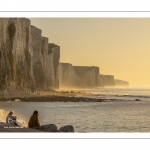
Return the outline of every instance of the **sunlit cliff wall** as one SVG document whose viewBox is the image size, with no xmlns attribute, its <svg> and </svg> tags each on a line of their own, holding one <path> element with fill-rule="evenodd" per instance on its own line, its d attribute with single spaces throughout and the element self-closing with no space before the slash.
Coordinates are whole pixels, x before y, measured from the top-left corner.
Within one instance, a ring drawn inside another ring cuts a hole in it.
<svg viewBox="0 0 150 150">
<path fill-rule="evenodd" d="M 97 67 L 77 66 L 72 66 L 72 64 L 66 63 L 60 63 L 59 68 L 59 74 L 60 88 L 68 87 L 81 88 L 93 88 L 98 86 L 99 78 L 99 68 Z"/>
<path fill-rule="evenodd" d="M 76 86 L 76 81 L 77 75 L 76 77 L 75 71 L 72 65 L 73 64 L 65 63 L 59 63 L 59 87 L 62 88 L 75 88 Z"/>
<path fill-rule="evenodd" d="M 34 92 L 39 89 L 47 89 L 53 87 L 58 88 L 59 84 L 58 77 L 58 69 L 60 53 L 60 46 L 53 46 L 51 54 L 48 52 L 49 48 L 48 42 L 48 38 L 42 37 L 42 31 L 36 27 L 32 26 L 30 20 L 25 18 L 0 18 L 0 90 L 4 91 L 8 91 L 12 89 L 17 89 L 30 92 Z M 51 78 L 52 82 L 48 82 L 49 78 L 49 74 L 54 74 L 54 78 Z"/>
<path fill-rule="evenodd" d="M 1 65 L 0 72 L 0 89 L 3 90 L 8 90 L 16 88 L 23 89 L 27 91 L 32 91 L 32 92 L 36 90 L 35 81 L 35 79 L 33 73 L 33 63 L 32 58 L 33 56 L 31 38 L 31 27 L 30 20 L 22 18 L 0 18 L 0 47 L 1 57 L 0 61 Z"/>
<path fill-rule="evenodd" d="M 102 86 L 115 86 L 114 77 L 113 75 L 104 75 L 100 74 L 99 77 L 99 85 Z"/>
<path fill-rule="evenodd" d="M 86 88 L 93 88 L 97 86 L 98 86 L 98 82 L 97 78 L 99 73 L 99 69 L 98 67 L 94 67 L 93 65 L 93 67 L 81 66 L 74 66 L 75 72 L 77 76 L 77 78 L 76 83 L 77 87 Z"/>
<path fill-rule="evenodd" d="M 33 58 L 32 56 L 33 64 L 33 72 L 35 79 L 36 83 L 36 87 L 39 89 L 43 89 L 47 88 L 45 87 L 46 85 L 46 76 L 44 72 L 44 70 L 43 57 L 41 52 L 42 48 L 42 34 L 41 36 L 42 31 L 39 29 L 33 26 L 31 26 L 31 38 L 32 44 Z"/>
<path fill-rule="evenodd" d="M 46 62 L 47 66 L 46 67 L 47 77 L 47 81 L 48 87 L 51 87 L 56 89 L 59 88 L 59 68 L 60 52 L 60 46 L 53 44 L 55 43 L 50 43 L 48 46 L 48 47 L 47 64 Z"/>
</svg>

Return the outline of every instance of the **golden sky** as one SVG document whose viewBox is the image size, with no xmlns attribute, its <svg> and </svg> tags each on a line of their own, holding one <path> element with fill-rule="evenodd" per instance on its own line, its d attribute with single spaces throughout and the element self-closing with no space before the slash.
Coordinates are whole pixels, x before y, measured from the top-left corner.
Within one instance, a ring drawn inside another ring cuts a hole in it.
<svg viewBox="0 0 150 150">
<path fill-rule="evenodd" d="M 114 75 L 115 79 L 121 79 L 129 82 L 130 86 L 150 86 L 150 18 L 28 18 L 31 20 L 31 24 L 41 29 L 43 37 L 48 37 L 50 42 L 54 43 L 60 46 L 60 62 L 65 62 L 70 63 L 74 65 L 87 66 L 99 66 L 101 74 Z"/>
</svg>

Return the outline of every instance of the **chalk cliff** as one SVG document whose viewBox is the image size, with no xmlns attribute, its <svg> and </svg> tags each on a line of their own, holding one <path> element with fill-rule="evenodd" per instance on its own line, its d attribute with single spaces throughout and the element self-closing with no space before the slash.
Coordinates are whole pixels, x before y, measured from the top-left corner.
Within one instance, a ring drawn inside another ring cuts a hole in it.
<svg viewBox="0 0 150 150">
<path fill-rule="evenodd" d="M 60 88 L 68 87 L 77 88 L 93 88 L 98 86 L 99 76 L 99 69 L 98 67 L 80 66 L 72 66 L 72 64 L 66 63 L 60 63 L 59 66 L 59 74 Z"/>
<path fill-rule="evenodd" d="M 115 85 L 118 86 L 128 87 L 129 85 L 130 84 L 126 81 L 115 79 L 114 82 L 115 80 Z"/>
<path fill-rule="evenodd" d="M 93 67 L 87 66 L 74 66 L 75 74 L 76 72 L 77 78 L 76 83 L 77 87 L 86 88 L 93 88 L 98 86 L 98 82 L 99 80 L 98 81 L 99 76 L 98 78 L 99 74 L 99 68 L 97 67 L 91 66 Z"/>
<path fill-rule="evenodd" d="M 114 76 L 112 75 L 104 75 L 100 74 L 99 77 L 99 85 L 102 86 L 115 86 Z"/>
<path fill-rule="evenodd" d="M 8 91 L 12 89 L 18 89 L 23 90 L 29 92 L 34 92 L 39 89 L 58 88 L 59 84 L 58 75 L 58 69 L 60 53 L 60 47 L 53 44 L 48 44 L 48 38 L 42 36 L 42 31 L 36 27 L 32 26 L 30 20 L 25 18 L 0 18 L 0 90 L 4 91 Z M 49 48 L 49 45 L 53 45 L 53 46 Z"/>
<path fill-rule="evenodd" d="M 31 43 L 33 55 L 32 59 L 33 61 L 33 72 L 35 79 L 37 89 L 45 89 L 46 87 L 45 88 L 46 84 L 46 77 L 44 71 L 43 56 L 41 51 L 42 49 L 42 34 L 41 36 L 42 31 L 39 29 L 33 26 L 31 26 L 31 41 L 32 41 Z"/>
<path fill-rule="evenodd" d="M 9 90 L 13 88 L 17 88 L 26 89 L 26 91 L 35 91 L 36 89 L 35 81 L 33 73 L 33 62 L 32 58 L 33 56 L 31 38 L 31 29 L 30 20 L 26 19 L 18 18 L 0 18 L 0 51 L 1 55 L 0 62 L 1 66 L 0 71 L 0 89 L 3 90 Z"/>
<path fill-rule="evenodd" d="M 47 75 L 48 87 L 57 88 L 59 88 L 59 68 L 60 52 L 60 46 L 53 44 L 55 43 L 50 43 L 48 46 L 48 50 L 47 61 L 47 65 L 46 69 Z"/>
<path fill-rule="evenodd" d="M 73 68 L 72 64 L 66 63 L 59 63 L 59 87 L 62 88 L 74 88 L 76 87 L 76 83 L 77 77 L 75 73 L 74 66 Z"/>
<path fill-rule="evenodd" d="M 129 86 L 128 82 L 120 80 L 114 79 L 114 76 L 110 75 L 105 75 L 99 74 L 99 67 L 91 66 L 72 66 L 72 64 L 66 63 L 59 63 L 60 57 L 60 46 L 53 43 L 49 43 L 48 38 L 42 36 L 42 30 L 32 25 L 29 19 L 23 18 L 0 18 L 0 91 L 8 91 L 12 90 L 17 89 L 28 92 L 34 92 L 40 90 L 47 90 L 53 88 L 53 89 L 62 88 L 94 88 L 100 86 Z"/>
</svg>

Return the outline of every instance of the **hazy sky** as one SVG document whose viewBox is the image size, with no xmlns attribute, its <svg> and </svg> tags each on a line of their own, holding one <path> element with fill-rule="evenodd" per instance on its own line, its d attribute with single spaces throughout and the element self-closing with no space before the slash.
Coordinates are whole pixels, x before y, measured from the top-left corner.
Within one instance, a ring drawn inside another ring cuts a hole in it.
<svg viewBox="0 0 150 150">
<path fill-rule="evenodd" d="M 43 37 L 48 37 L 50 42 L 54 43 L 60 46 L 60 62 L 65 62 L 70 63 L 74 65 L 87 66 L 99 66 L 101 74 L 114 75 L 115 79 L 120 79 L 128 81 L 131 86 L 150 86 L 150 18 L 30 18 L 31 24 L 41 29 Z"/>
</svg>

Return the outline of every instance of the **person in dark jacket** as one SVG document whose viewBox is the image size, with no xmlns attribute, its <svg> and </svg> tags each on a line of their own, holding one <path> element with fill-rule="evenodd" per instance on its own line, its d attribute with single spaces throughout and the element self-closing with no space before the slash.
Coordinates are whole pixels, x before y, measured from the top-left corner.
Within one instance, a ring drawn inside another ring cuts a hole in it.
<svg viewBox="0 0 150 150">
<path fill-rule="evenodd" d="M 39 127 L 40 125 L 39 119 L 38 116 L 39 116 L 38 111 L 35 110 L 33 113 L 33 114 L 30 118 L 29 122 L 28 123 L 28 127 L 30 128 Z"/>
</svg>

